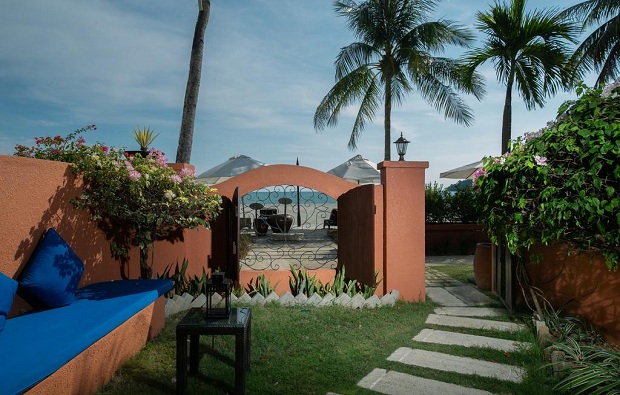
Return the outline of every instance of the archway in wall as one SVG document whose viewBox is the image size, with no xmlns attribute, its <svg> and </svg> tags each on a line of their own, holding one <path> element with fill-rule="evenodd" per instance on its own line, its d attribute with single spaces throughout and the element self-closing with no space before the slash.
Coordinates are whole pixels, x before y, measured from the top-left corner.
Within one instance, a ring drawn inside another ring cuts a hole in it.
<svg viewBox="0 0 620 395">
<path fill-rule="evenodd" d="M 240 241 L 239 253 L 241 270 L 288 270 L 291 265 L 295 268 L 318 269 L 322 268 L 335 269 L 337 265 L 337 198 L 357 185 L 323 172 L 301 166 L 281 165 L 273 165 L 252 170 L 214 186 L 223 197 L 232 198 L 235 188 L 239 190 L 239 212 L 238 225 Z"/>
</svg>

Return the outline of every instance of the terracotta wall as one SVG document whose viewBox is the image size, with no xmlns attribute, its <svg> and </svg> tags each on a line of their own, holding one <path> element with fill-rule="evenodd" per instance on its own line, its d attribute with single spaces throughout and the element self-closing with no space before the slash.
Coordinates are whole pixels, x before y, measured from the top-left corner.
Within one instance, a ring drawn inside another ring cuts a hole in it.
<svg viewBox="0 0 620 395">
<path fill-rule="evenodd" d="M 0 271 L 13 277 L 17 277 L 44 231 L 53 226 L 68 241 L 85 263 L 86 272 L 81 285 L 93 282 L 126 277 L 135 278 L 139 277 L 138 248 L 131 249 L 127 262 L 122 264 L 111 256 L 108 243 L 103 234 L 89 219 L 87 213 L 73 208 L 69 200 L 81 194 L 80 181 L 70 172 L 69 164 L 9 156 L 0 156 L 0 222 L 3 226 L 0 230 Z M 367 273 L 378 269 L 384 285 L 377 293 L 389 292 L 397 288 L 405 300 L 424 300 L 424 171 L 428 166 L 428 162 L 383 162 L 380 166 L 384 186 L 373 187 L 375 210 L 374 270 L 368 268 Z M 231 197 L 236 186 L 241 186 L 241 194 L 270 185 L 295 184 L 322 191 L 328 195 L 337 198 L 358 185 L 319 171 L 301 166 L 274 165 L 255 169 L 216 186 L 221 194 Z M 207 263 L 212 260 L 213 236 L 211 230 L 185 230 L 178 239 L 157 241 L 150 255 L 155 272 L 162 272 L 167 265 L 182 262 L 186 257 L 190 264 L 188 275 L 200 275 L 204 267 L 208 274 Z M 280 287 L 288 288 L 288 270 L 273 274 L 273 283 L 282 280 Z M 259 273 L 242 274 L 241 283 L 245 285 Z M 320 274 L 324 283 L 333 278 L 334 270 Z"/>
<path fill-rule="evenodd" d="M 428 162 L 383 162 L 378 165 L 382 175 L 382 185 L 372 187 L 376 207 L 366 207 L 363 216 L 373 212 L 375 225 L 373 246 L 364 246 L 364 253 L 372 255 L 373 263 L 364 268 L 359 267 L 351 268 L 365 278 L 379 269 L 379 276 L 382 280 L 382 286 L 376 291 L 379 295 L 396 289 L 400 291 L 402 299 L 410 301 L 423 301 L 425 297 L 424 280 L 425 234 L 424 177 Z M 260 188 L 276 185 L 299 185 L 318 190 L 334 198 L 338 198 L 358 186 L 352 183 L 319 171 L 301 166 L 285 165 L 271 165 L 252 170 L 230 179 L 215 186 L 221 195 L 231 198 L 237 186 L 241 195 Z M 263 272 L 272 284 L 285 279 L 288 283 L 288 271 L 267 271 Z M 349 253 L 355 249 L 354 244 L 343 248 L 340 243 L 347 242 L 347 236 L 342 240 L 339 234 L 339 261 L 343 259 L 342 254 Z M 246 284 L 247 277 L 254 278 L 260 273 L 251 271 L 247 274 L 241 271 L 241 283 Z M 353 198 L 346 204 L 353 205 L 362 204 Z M 214 250 L 221 248 L 221 242 L 213 246 Z M 354 232 L 360 234 L 361 230 L 351 226 Z M 344 209 L 345 221 L 348 209 Z M 352 220 L 351 224 L 360 222 Z"/>
<path fill-rule="evenodd" d="M 403 299 L 409 301 L 425 301 L 425 170 L 428 166 L 428 162 L 396 161 L 394 162 L 382 162 L 378 164 L 381 175 L 384 192 L 383 206 L 384 210 L 384 241 L 383 245 L 384 263 L 384 286 L 389 292 L 394 289 L 399 290 Z"/>
<path fill-rule="evenodd" d="M 544 292 L 544 296 L 551 302 L 555 309 L 561 309 L 565 313 L 577 314 L 584 317 L 594 325 L 602 329 L 608 341 L 620 346 L 620 272 L 608 271 L 602 256 L 594 253 L 568 255 L 569 250 L 564 246 L 536 246 L 525 258 L 527 271 L 532 285 L 539 288 Z M 531 256 L 536 256 L 542 259 L 539 263 L 532 263 Z"/>
<path fill-rule="evenodd" d="M 95 282 L 114 279 L 139 277 L 139 252 L 136 247 L 131 250 L 127 262 L 123 264 L 111 256 L 108 242 L 103 234 L 89 218 L 86 212 L 74 209 L 69 200 L 81 194 L 80 181 L 72 174 L 67 163 L 0 155 L 0 238 L 0 271 L 14 278 L 18 276 L 45 230 L 53 226 L 71 246 L 84 262 L 86 269 L 80 286 Z M 210 252 L 210 232 L 204 229 L 184 231 L 180 239 L 172 241 L 157 241 L 151 255 L 154 269 L 161 272 L 166 265 L 187 258 L 192 264 L 192 271 L 199 273 Z M 23 302 L 18 301 L 15 308 L 24 308 Z"/>
</svg>

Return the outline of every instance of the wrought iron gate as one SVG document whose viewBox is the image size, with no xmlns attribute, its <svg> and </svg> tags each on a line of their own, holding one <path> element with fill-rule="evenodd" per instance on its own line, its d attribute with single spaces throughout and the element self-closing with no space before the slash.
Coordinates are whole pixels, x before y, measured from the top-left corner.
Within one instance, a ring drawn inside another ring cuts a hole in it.
<svg viewBox="0 0 620 395">
<path fill-rule="evenodd" d="M 337 201 L 319 191 L 294 185 L 277 185 L 250 192 L 240 198 L 240 217 L 239 221 L 240 231 L 240 264 L 242 269 L 251 270 L 271 270 L 288 269 L 289 267 L 310 269 L 331 268 L 335 269 L 337 265 Z"/>
</svg>

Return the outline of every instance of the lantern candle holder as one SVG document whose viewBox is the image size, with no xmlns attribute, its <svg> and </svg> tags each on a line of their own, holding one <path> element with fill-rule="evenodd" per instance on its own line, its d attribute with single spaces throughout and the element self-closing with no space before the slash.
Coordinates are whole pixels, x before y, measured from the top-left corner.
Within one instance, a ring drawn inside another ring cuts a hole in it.
<svg viewBox="0 0 620 395">
<path fill-rule="evenodd" d="M 224 279 L 221 281 L 214 281 L 210 279 L 206 281 L 204 288 L 206 299 L 206 306 L 205 317 L 206 319 L 227 318 L 230 316 L 231 306 L 231 296 L 232 280 L 228 279 Z"/>
</svg>

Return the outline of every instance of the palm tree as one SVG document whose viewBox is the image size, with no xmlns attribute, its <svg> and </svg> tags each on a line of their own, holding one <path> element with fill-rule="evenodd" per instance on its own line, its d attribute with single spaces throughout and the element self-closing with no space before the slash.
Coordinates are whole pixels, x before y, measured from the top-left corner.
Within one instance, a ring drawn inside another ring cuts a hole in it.
<svg viewBox="0 0 620 395">
<path fill-rule="evenodd" d="M 366 0 L 359 3 L 353 0 L 335 1 L 335 11 L 348 19 L 348 25 L 359 41 L 342 48 L 335 62 L 336 74 L 336 83 L 318 106 L 314 118 L 314 127 L 318 131 L 337 124 L 338 115 L 343 108 L 359 101 L 360 105 L 347 147 L 354 149 L 367 122 L 371 122 L 381 104 L 384 104 L 385 160 L 390 160 L 391 134 L 391 106 L 400 104 L 408 93 L 415 88 L 426 101 L 460 124 L 469 125 L 473 122 L 473 112 L 458 95 L 457 91 L 472 93 L 479 99 L 484 92 L 479 75 L 473 75 L 473 83 L 469 84 L 462 78 L 462 65 L 454 60 L 433 55 L 443 52 L 447 45 L 467 46 L 473 38 L 466 30 L 450 21 L 442 20 L 434 22 L 428 21 L 428 16 L 436 4 L 437 0 Z"/>
<path fill-rule="evenodd" d="M 588 0 L 565 9 L 563 14 L 582 22 L 582 31 L 600 24 L 579 46 L 573 54 L 572 60 L 586 71 L 594 71 L 599 72 L 595 85 L 603 84 L 620 75 L 620 0 Z"/>
<path fill-rule="evenodd" d="M 190 65 L 182 116 L 176 160 L 177 163 L 190 163 L 192 144 L 193 140 L 194 124 L 200 84 L 203 53 L 204 42 L 204 38 L 210 14 L 210 0 L 199 0 L 199 10 L 193 40 L 190 61 Z"/>
<path fill-rule="evenodd" d="M 575 75 L 569 66 L 570 57 L 568 43 L 575 43 L 575 36 L 578 30 L 575 25 L 566 20 L 553 10 L 535 10 L 531 12 L 525 12 L 526 0 L 511 0 L 509 4 L 496 2 L 488 12 L 478 12 L 476 27 L 487 36 L 483 46 L 467 54 L 468 72 L 473 73 L 477 67 L 488 61 L 492 61 L 495 67 L 497 79 L 506 86 L 502 125 L 501 153 L 508 152 L 511 135 L 512 111 L 512 92 L 515 87 L 529 110 L 544 106 L 546 97 L 554 95 L 560 87 L 567 89 L 572 85 L 572 77 L 579 78 L 579 74 Z"/>
</svg>

